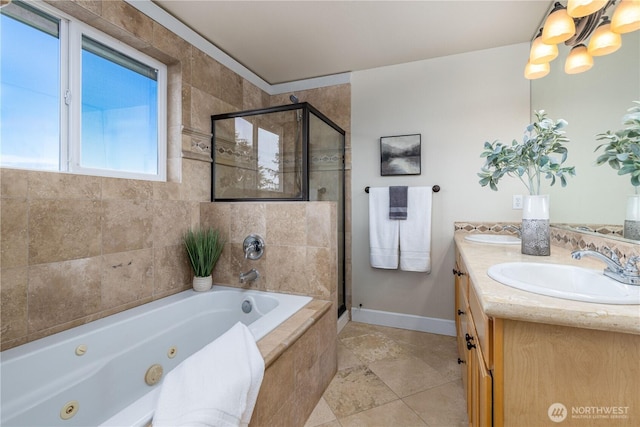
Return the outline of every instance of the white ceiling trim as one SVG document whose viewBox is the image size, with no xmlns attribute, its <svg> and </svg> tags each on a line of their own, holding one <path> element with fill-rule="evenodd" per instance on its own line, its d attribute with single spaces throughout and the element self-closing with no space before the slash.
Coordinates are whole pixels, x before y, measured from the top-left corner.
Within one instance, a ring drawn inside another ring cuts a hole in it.
<svg viewBox="0 0 640 427">
<path fill-rule="evenodd" d="M 350 82 L 351 73 L 344 73 L 297 81 L 271 85 L 240 63 L 167 12 L 149 0 L 124 0 L 129 4 L 207 54 L 216 60 L 270 95 L 274 95 L 348 83 Z"/>
</svg>

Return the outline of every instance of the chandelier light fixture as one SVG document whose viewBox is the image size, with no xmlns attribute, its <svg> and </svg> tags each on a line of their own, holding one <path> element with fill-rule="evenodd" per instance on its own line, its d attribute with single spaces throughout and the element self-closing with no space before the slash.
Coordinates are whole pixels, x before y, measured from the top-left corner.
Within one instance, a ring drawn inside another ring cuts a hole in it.
<svg viewBox="0 0 640 427">
<path fill-rule="evenodd" d="M 594 57 L 613 53 L 621 47 L 622 41 L 621 34 L 631 32 L 640 29 L 640 0 L 568 0 L 566 8 L 559 2 L 555 3 L 538 34 L 532 42 L 529 59 L 526 65 L 524 74 L 527 79 L 536 79 L 546 76 L 550 71 L 550 64 L 558 55 L 558 44 L 563 43 L 572 48 L 565 61 L 565 73 L 570 74 L 576 74 L 589 70 L 594 64 Z M 604 14 L 612 11 L 611 19 Z"/>
</svg>

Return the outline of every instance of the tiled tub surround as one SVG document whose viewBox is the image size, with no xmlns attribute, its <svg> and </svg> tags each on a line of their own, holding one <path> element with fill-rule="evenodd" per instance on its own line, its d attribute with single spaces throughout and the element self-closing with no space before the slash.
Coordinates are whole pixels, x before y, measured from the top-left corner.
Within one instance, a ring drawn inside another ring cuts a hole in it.
<svg viewBox="0 0 640 427">
<path fill-rule="evenodd" d="M 181 184 L 115 179 L 67 174 L 1 169 L 0 174 L 1 214 L 1 292 L 2 350 L 95 320 L 189 288 L 191 273 L 182 242 L 182 232 L 199 221 L 199 201 L 184 198 L 185 193 L 197 193 L 193 178 Z"/>
<path fill-rule="evenodd" d="M 266 369 L 250 425 L 254 427 L 293 426 L 303 426 L 337 371 L 337 314 L 335 306 L 325 301 L 314 300 L 257 343 L 265 361 Z"/>
<path fill-rule="evenodd" d="M 191 286 L 191 272 L 181 245 L 181 235 L 188 227 L 199 224 L 200 202 L 210 200 L 210 115 L 287 104 L 289 93 L 271 96 L 122 0 L 98 1 L 49 1 L 51 5 L 150 55 L 168 65 L 168 182 L 154 182 L 6 169 L 0 169 L 1 225 L 0 279 L 1 283 L 1 349 L 7 349 L 187 289 Z M 295 92 L 300 100 L 309 102 L 347 131 L 347 184 L 350 178 L 350 84 Z M 350 223 L 347 223 L 347 244 L 350 245 Z M 286 288 L 296 288 L 295 283 L 288 283 Z M 306 289 L 292 293 L 305 294 Z"/>
<path fill-rule="evenodd" d="M 214 283 L 237 287 L 249 287 L 253 289 L 307 295 L 337 304 L 337 202 L 216 202 L 200 204 L 200 216 L 202 225 L 215 227 L 219 230 L 226 243 L 221 256 L 213 272 Z M 258 260 L 245 260 L 242 243 L 249 234 L 257 234 L 264 238 L 265 244 L 264 255 Z M 261 275 L 256 281 L 243 284 L 239 283 L 239 273 L 247 271 L 255 267 Z"/>
</svg>

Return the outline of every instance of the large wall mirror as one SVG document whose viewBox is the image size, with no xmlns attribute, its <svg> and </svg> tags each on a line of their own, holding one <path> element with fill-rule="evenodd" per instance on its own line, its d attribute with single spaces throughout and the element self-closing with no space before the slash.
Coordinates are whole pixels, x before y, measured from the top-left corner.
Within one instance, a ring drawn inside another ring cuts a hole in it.
<svg viewBox="0 0 640 427">
<path fill-rule="evenodd" d="M 551 222 L 559 224 L 599 224 L 622 225 L 625 219 L 627 198 L 635 192 L 628 175 L 618 176 L 616 171 L 607 165 L 596 166 L 595 161 L 600 152 L 593 152 L 601 142 L 596 139 L 597 134 L 610 130 L 614 131 L 623 128 L 622 117 L 633 104 L 640 99 L 640 30 L 622 35 L 622 47 L 614 53 L 594 58 L 594 66 L 584 73 L 569 75 L 564 72 L 564 62 L 570 48 L 560 45 L 560 55 L 551 64 L 551 72 L 545 77 L 531 81 L 531 111 L 543 109 L 554 119 L 562 118 L 569 122 L 565 132 L 571 141 L 567 144 L 569 152 L 567 164 L 576 166 L 576 176 L 570 178 L 567 187 L 563 188 L 558 184 L 549 188 L 551 213 Z"/>
</svg>

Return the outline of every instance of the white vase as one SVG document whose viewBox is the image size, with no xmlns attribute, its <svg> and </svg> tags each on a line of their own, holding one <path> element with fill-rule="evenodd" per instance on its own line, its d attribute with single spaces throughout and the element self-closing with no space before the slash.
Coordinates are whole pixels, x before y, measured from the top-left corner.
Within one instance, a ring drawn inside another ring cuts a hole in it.
<svg viewBox="0 0 640 427">
<path fill-rule="evenodd" d="M 525 195 L 523 199 L 523 205 L 521 235 L 521 252 L 527 255 L 546 256 L 550 255 L 550 235 L 549 212 L 549 195 Z"/>
<path fill-rule="evenodd" d="M 210 274 L 209 276 L 203 277 L 194 276 L 193 279 L 192 285 L 194 290 L 199 292 L 206 291 L 210 290 L 212 287 L 212 277 Z"/>
<path fill-rule="evenodd" d="M 640 240 L 640 195 L 632 195 L 628 197 L 626 215 L 624 225 L 623 236 L 628 239 L 635 240 Z"/>
</svg>

